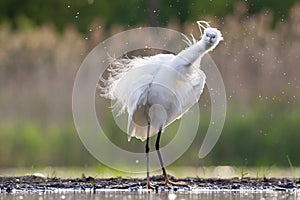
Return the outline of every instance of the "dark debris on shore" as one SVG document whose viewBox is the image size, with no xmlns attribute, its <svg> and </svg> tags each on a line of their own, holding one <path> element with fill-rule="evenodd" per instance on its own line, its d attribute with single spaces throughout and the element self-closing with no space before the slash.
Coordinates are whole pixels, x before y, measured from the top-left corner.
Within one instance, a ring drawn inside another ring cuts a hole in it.
<svg viewBox="0 0 300 200">
<path fill-rule="evenodd" d="M 47 178 L 36 176 L 8 177 L 0 177 L 0 193 L 23 192 L 47 191 L 62 190 L 87 191 L 108 190 L 112 189 L 117 190 L 139 191 L 137 190 L 146 189 L 146 179 L 134 178 L 101 178 L 85 177 L 84 175 L 80 178 L 71 178 L 67 179 L 57 178 Z M 229 179 L 209 178 L 205 179 L 201 178 L 194 178 L 192 177 L 179 179 L 169 176 L 171 181 L 185 182 L 188 186 L 165 186 L 163 176 L 152 176 L 151 181 L 155 187 L 155 190 L 160 191 L 182 191 L 205 190 L 229 190 L 240 191 L 244 190 L 259 191 L 267 190 L 276 191 L 292 191 L 300 189 L 300 179 L 282 178 L 235 178 Z"/>
</svg>

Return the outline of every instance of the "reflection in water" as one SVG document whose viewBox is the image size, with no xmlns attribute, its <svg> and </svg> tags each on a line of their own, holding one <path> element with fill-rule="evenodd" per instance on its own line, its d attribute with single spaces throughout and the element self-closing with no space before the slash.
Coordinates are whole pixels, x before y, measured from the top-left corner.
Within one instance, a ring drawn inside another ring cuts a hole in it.
<svg viewBox="0 0 300 200">
<path fill-rule="evenodd" d="M 262 191 L 264 192 L 234 191 L 212 191 L 190 192 L 174 192 L 176 193 L 168 192 L 153 192 L 143 191 L 139 192 L 117 191 L 102 191 L 97 193 L 89 192 L 47 192 L 25 193 L 18 193 L 8 194 L 4 193 L 0 194 L 0 200 L 15 200 L 13 199 L 24 200 L 34 199 L 41 200 L 52 200 L 56 199 L 69 200 L 79 200 L 84 199 L 101 200 L 105 199 L 128 200 L 139 200 L 150 199 L 173 200 L 178 199 L 182 200 L 187 199 L 204 199 L 202 200 L 211 199 L 233 199 L 255 199 L 259 200 L 268 199 L 299 199 L 299 191 L 289 192 L 271 192 Z"/>
</svg>

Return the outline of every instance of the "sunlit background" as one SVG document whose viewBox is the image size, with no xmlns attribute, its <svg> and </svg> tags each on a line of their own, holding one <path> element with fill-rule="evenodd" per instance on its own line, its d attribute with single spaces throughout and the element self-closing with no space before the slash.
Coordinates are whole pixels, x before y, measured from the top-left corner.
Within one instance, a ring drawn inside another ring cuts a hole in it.
<svg viewBox="0 0 300 200">
<path fill-rule="evenodd" d="M 222 135 L 212 152 L 204 159 L 200 160 L 198 156 L 199 148 L 209 122 L 209 101 L 207 87 L 200 102 L 201 120 L 197 138 L 187 152 L 171 166 L 191 166 L 195 167 L 227 165 L 241 167 L 288 167 L 300 165 L 299 149 L 300 128 L 300 3 L 296 0 L 275 1 L 271 0 L 225 0 L 129 0 L 125 1 L 91 0 L 72 1 L 68 0 L 27 0 L 21 2 L 17 0 L 5 0 L 0 2 L 0 168 L 62 166 L 97 167 L 101 169 L 105 167 L 91 156 L 83 146 L 74 127 L 72 115 L 72 88 L 76 73 L 86 55 L 100 42 L 116 33 L 133 28 L 145 26 L 159 26 L 177 30 L 187 34 L 193 33 L 198 40 L 200 36 L 196 23 L 197 20 L 205 20 L 222 31 L 225 40 L 211 54 L 222 75 L 227 93 L 228 107 L 226 120 Z M 117 128 L 113 120 L 106 123 L 108 137 L 115 143 L 132 150 L 136 147 L 140 153 L 144 150 L 143 144 L 136 140 L 127 143 L 126 135 Z M 99 97 L 96 102 L 99 115 L 105 115 L 108 103 Z M 166 144 L 172 137 L 172 130 L 176 130 L 176 125 L 164 134 L 162 143 Z"/>
</svg>

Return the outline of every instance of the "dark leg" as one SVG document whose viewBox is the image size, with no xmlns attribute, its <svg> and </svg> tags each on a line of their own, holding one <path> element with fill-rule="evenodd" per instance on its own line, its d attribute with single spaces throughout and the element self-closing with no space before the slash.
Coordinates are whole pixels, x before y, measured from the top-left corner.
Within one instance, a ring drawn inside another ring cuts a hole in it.
<svg viewBox="0 0 300 200">
<path fill-rule="evenodd" d="M 161 128 L 158 133 L 158 135 L 156 141 L 155 146 L 157 153 L 160 163 L 163 173 L 164 177 L 166 181 L 167 184 L 168 181 L 168 177 L 164 166 L 163 161 L 159 148 L 160 148 L 160 143 L 159 145 L 160 141 L 161 133 Z"/>
<path fill-rule="evenodd" d="M 165 179 L 165 184 L 168 184 L 180 186 L 185 186 L 188 184 L 182 183 L 175 183 L 169 180 L 169 179 L 164 166 L 163 161 L 159 148 L 160 148 L 160 143 L 159 145 L 161 134 L 161 130 L 162 132 L 161 128 L 158 133 L 158 134 L 155 145 L 157 153 L 160 163 L 162 169 L 163 175 Z"/>
<path fill-rule="evenodd" d="M 150 189 L 153 187 L 150 185 L 149 170 L 149 149 L 150 151 L 149 144 L 149 137 L 150 127 L 150 123 L 148 122 L 147 137 L 145 149 L 146 155 L 147 172 L 147 188 Z"/>
</svg>

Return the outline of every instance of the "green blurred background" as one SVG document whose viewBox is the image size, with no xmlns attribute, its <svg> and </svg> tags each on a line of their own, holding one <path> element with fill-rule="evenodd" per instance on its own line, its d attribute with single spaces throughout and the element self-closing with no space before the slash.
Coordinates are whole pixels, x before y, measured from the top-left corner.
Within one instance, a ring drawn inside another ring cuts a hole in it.
<svg viewBox="0 0 300 200">
<path fill-rule="evenodd" d="M 71 108 L 73 83 L 77 70 L 88 52 L 100 42 L 114 34 L 132 28 L 144 26 L 159 26 L 171 28 L 188 34 L 193 33 L 199 37 L 195 20 L 206 20 L 222 31 L 225 39 L 211 55 L 218 67 L 223 77 L 227 94 L 228 106 L 227 116 L 222 135 L 211 153 L 203 160 L 198 159 L 198 151 L 209 122 L 209 102 L 207 88 L 200 102 L 201 110 L 201 119 L 199 133 L 193 144 L 185 154 L 172 165 L 177 166 L 210 166 L 223 165 L 246 166 L 289 166 L 287 155 L 295 166 L 300 165 L 299 147 L 300 135 L 300 57 L 300 2 L 296 0 L 267 0 L 263 1 L 257 0 L 126 0 L 43 0 L 1 0 L 0 5 L 0 168 L 14 167 L 49 166 L 95 166 L 100 164 L 85 149 L 80 140 L 74 127 Z M 143 145 L 136 141 L 127 144 L 126 136 L 117 129 L 113 120 L 108 120 L 106 125 L 108 137 L 115 143 L 143 151 Z M 99 115 L 109 115 L 107 109 L 108 103 L 99 98 L 97 105 Z M 173 137 L 172 132 L 176 132 L 176 124 L 166 132 L 162 142 L 164 146 Z"/>
</svg>

